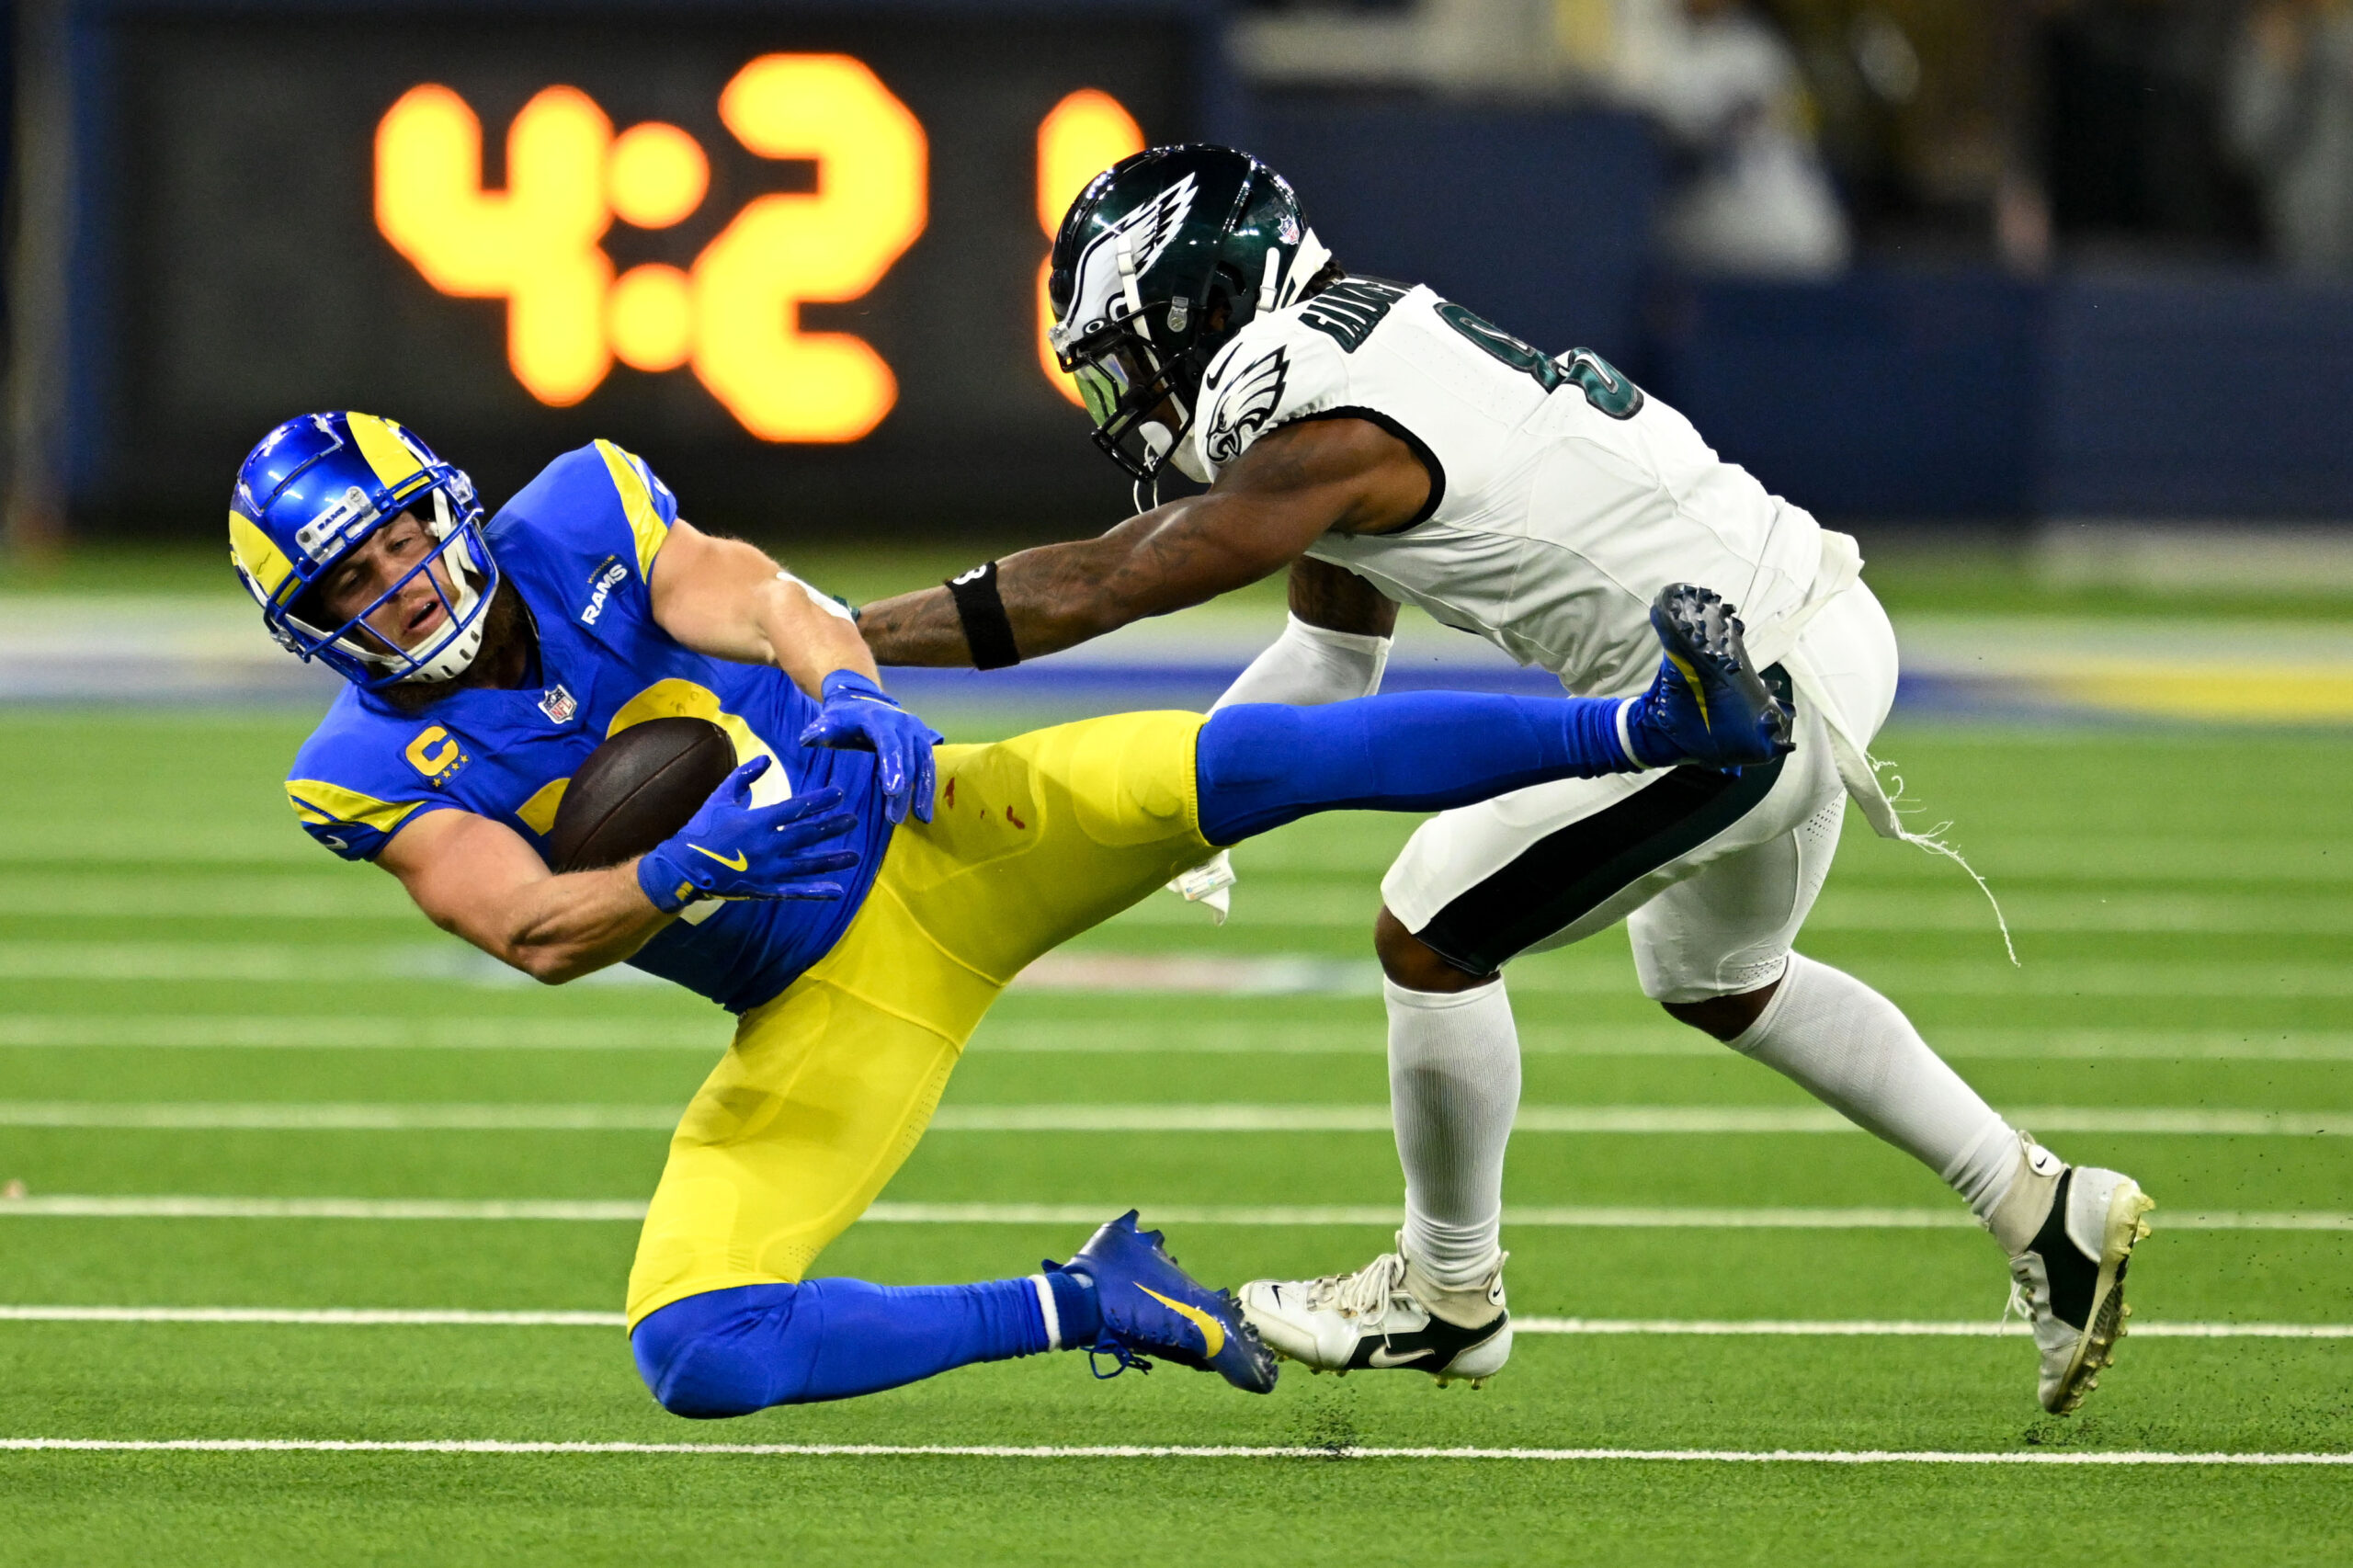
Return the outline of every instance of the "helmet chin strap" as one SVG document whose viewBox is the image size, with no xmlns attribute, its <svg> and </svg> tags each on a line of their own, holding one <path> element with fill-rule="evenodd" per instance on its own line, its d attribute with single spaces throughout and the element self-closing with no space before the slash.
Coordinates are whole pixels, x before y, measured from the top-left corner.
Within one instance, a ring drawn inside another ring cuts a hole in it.
<svg viewBox="0 0 2353 1568">
<path fill-rule="evenodd" d="M 409 663 L 415 666 L 395 684 L 432 684 L 451 680 L 468 670 L 480 652 L 487 628 L 487 615 L 477 613 L 482 599 L 478 580 L 485 574 L 464 537 L 450 538 L 461 527 L 445 493 L 437 489 L 432 495 L 434 517 L 427 528 L 436 540 L 450 541 L 440 559 L 449 565 L 448 625 L 441 630 L 439 642 L 425 649 L 392 655 L 360 647 L 350 638 L 342 639 L 343 645 L 377 668 L 389 670 Z"/>
<path fill-rule="evenodd" d="M 1202 466 L 1197 450 L 1190 441 L 1180 440 L 1169 456 L 1168 461 L 1188 479 L 1199 483 L 1209 483 L 1209 476 Z"/>
<path fill-rule="evenodd" d="M 1180 433 L 1171 431 L 1167 426 L 1157 420 L 1145 420 L 1136 426 L 1154 465 L 1151 477 L 1135 480 L 1131 494 L 1138 516 L 1159 506 L 1159 474 L 1164 467 L 1173 466 L 1188 477 L 1205 483 L 1206 479 L 1192 450 Z M 1190 429 L 1191 420 L 1183 401 L 1171 394 L 1170 401 L 1185 431 Z"/>
<path fill-rule="evenodd" d="M 478 611 L 481 595 L 474 580 L 478 571 L 464 540 L 455 541 L 443 558 L 454 562 L 449 575 L 456 600 L 444 642 L 399 684 L 429 684 L 448 681 L 466 672 L 478 656 L 487 630 L 487 615 Z"/>
</svg>

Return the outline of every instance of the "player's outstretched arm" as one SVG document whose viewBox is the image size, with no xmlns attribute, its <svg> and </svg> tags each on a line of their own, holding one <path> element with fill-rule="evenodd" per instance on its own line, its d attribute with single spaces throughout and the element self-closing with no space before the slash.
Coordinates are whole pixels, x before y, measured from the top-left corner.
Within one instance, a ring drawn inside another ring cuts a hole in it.
<svg viewBox="0 0 2353 1568">
<path fill-rule="evenodd" d="M 628 959 L 674 917 L 655 908 L 639 886 L 633 861 L 616 868 L 561 875 L 552 872 L 521 835 L 494 820 L 454 809 L 415 815 L 382 849 L 376 862 L 401 881 L 414 901 L 435 924 L 544 983 L 561 983 Z"/>
<path fill-rule="evenodd" d="M 945 586 L 903 595 L 864 607 L 858 626 L 880 664 L 927 665 L 1001 665 L 1068 648 L 1136 619 L 1184 608 L 1257 580 L 1297 559 L 1325 531 L 1380 533 L 1405 525 L 1419 512 L 1429 493 L 1429 475 L 1406 445 L 1370 421 L 1340 418 L 1300 422 L 1267 434 L 1224 471 L 1211 490 L 1142 513 L 1097 538 L 1027 550 L 969 573 L 961 597 Z"/>
</svg>

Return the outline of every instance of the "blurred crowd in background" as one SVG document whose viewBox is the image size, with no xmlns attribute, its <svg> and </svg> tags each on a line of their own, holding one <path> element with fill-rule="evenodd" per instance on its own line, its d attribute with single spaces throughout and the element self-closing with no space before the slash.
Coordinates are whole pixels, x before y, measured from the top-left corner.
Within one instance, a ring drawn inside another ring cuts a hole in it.
<svg viewBox="0 0 2353 1568">
<path fill-rule="evenodd" d="M 1859 254 L 1990 257 L 2024 275 L 2043 272 L 2057 256 L 2268 257 L 2302 275 L 2353 277 L 2353 5 L 2344 0 L 1255 0 L 1235 34 L 1235 63 L 1255 81 L 1330 91 L 1398 90 L 1606 104 L 1647 111 L 1673 146 L 1677 177 L 1662 235 L 1671 256 L 1694 270 L 1804 277 L 1838 272 Z"/>
</svg>

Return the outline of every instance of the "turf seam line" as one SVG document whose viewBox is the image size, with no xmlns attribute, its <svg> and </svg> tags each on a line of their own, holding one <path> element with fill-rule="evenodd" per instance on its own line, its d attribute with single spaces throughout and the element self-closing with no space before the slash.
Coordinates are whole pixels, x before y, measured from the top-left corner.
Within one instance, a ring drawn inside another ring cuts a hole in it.
<svg viewBox="0 0 2353 1568">
<path fill-rule="evenodd" d="M 417 1221 L 640 1222 L 649 1207 L 643 1199 L 483 1199 L 238 1197 L 199 1195 L 41 1195 L 0 1200 L 0 1218 L 308 1220 Z M 1506 1227 L 1588 1229 L 1878 1230 L 1976 1230 L 1978 1222 L 1958 1205 L 1936 1208 L 1529 1206 L 1505 1210 Z M 1389 1205 L 1204 1205 L 1145 1204 L 1152 1222 L 1263 1228 L 1332 1227 L 1395 1228 L 1399 1212 Z M 1109 1202 L 1044 1204 L 877 1202 L 859 1222 L 1095 1226 L 1129 1204 Z M 2353 1210 L 2160 1211 L 2160 1223 L 2167 1231 L 2353 1232 Z"/>
<path fill-rule="evenodd" d="M 23 1322 L 347 1326 L 624 1327 L 627 1320 L 621 1312 L 571 1310 L 216 1307 L 17 1304 L 0 1306 L 0 1322 Z M 1513 1327 L 1521 1335 L 1600 1336 L 1938 1337 L 2028 1337 L 2032 1330 L 2018 1320 L 1709 1320 L 1617 1319 L 1514 1315 Z M 2353 1339 L 2353 1324 L 2134 1322 L 2131 1331 L 2134 1338 Z"/>
<path fill-rule="evenodd" d="M 832 1444 L 756 1444 L 529 1441 L 487 1439 L 369 1440 L 225 1438 L 135 1439 L 0 1437 L 0 1451 L 258 1453 L 298 1452 L 555 1455 L 672 1455 L 741 1457 L 925 1457 L 1051 1460 L 1125 1459 L 1432 1460 L 1578 1462 L 1875 1465 L 1883 1464 L 2166 1466 L 2353 1466 L 2353 1452 L 2180 1452 L 2133 1450 L 1721 1450 L 1700 1449 L 1130 1445 L 1071 1446 Z"/>
</svg>

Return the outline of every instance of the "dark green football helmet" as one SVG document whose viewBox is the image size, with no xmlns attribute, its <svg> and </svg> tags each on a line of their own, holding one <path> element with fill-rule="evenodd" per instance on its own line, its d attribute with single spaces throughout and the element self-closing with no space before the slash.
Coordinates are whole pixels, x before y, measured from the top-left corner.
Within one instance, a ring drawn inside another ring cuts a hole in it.
<svg viewBox="0 0 2353 1568">
<path fill-rule="evenodd" d="M 1141 510 L 1166 463 L 1189 472 L 1197 467 L 1186 446 L 1202 376 L 1218 351 L 1258 313 L 1294 303 L 1331 258 L 1302 221 L 1293 190 L 1279 175 L 1249 154 L 1215 145 L 1189 144 L 1149 149 L 1126 158 L 1090 181 L 1067 211 L 1052 247 L 1049 294 L 1057 317 L 1049 337 L 1064 371 L 1075 375 L 1095 424 L 1094 441 L 1136 479 Z"/>
</svg>

